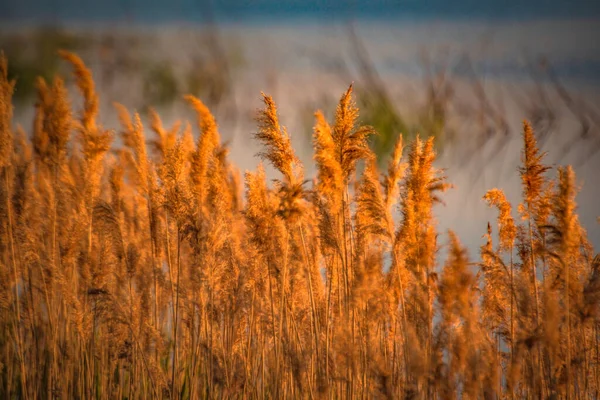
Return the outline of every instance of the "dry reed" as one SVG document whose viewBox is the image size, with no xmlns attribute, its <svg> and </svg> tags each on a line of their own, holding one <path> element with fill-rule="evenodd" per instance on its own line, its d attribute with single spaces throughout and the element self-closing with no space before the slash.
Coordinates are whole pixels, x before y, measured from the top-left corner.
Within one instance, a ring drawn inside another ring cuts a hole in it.
<svg viewBox="0 0 600 400">
<path fill-rule="evenodd" d="M 274 167 L 279 177 L 269 185 L 262 164 L 242 182 L 221 141 L 216 120 L 203 102 L 191 95 L 184 98 L 197 115 L 199 134 L 195 143 L 189 122 L 164 128 L 157 112 L 150 110 L 148 137 L 140 116 L 116 104 L 121 123 L 121 145 L 112 143 L 113 133 L 98 125 L 99 103 L 91 72 L 77 55 L 63 51 L 59 55 L 71 64 L 83 106 L 79 114 L 72 108 L 63 79 L 38 80 L 38 99 L 31 136 L 11 126 L 13 82 L 8 78 L 6 58 L 0 56 L 0 313 L 0 398 L 95 398 L 100 399 L 197 398 L 598 398 L 600 391 L 600 314 L 600 264 L 576 215 L 574 169 L 561 166 L 555 181 L 549 177 L 531 127 L 525 122 L 522 166 L 523 204 L 519 206 L 520 220 L 514 219 L 512 206 L 499 188 L 491 190 L 483 198 L 499 211 L 496 230 L 489 224 L 478 262 L 471 262 L 456 235 L 450 231 L 447 261 L 438 266 L 439 234 L 433 209 L 450 185 L 435 164 L 434 139 L 416 137 L 405 155 L 400 135 L 385 172 L 380 173 L 367 140 L 374 129 L 361 125 L 350 87 L 341 97 L 330 126 L 322 112 L 316 112 L 313 143 L 317 175 L 311 187 L 271 97 L 263 94 L 264 108 L 258 112 L 256 138 L 263 147 L 260 157 Z"/>
</svg>

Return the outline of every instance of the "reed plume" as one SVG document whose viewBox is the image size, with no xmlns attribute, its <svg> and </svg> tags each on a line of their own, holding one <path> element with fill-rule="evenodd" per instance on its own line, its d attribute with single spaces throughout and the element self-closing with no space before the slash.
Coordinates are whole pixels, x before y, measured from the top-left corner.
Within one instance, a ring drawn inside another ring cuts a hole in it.
<svg viewBox="0 0 600 400">
<path fill-rule="evenodd" d="M 541 163 L 546 153 L 540 152 L 531 126 L 527 121 L 523 121 L 523 137 L 524 145 L 521 159 L 522 165 L 519 169 L 522 183 L 524 204 L 519 207 L 523 218 L 528 220 L 529 253 L 531 268 L 531 280 L 533 288 L 536 324 L 540 326 L 540 317 L 536 255 L 537 251 L 534 237 L 536 233 L 534 224 L 536 220 L 542 219 L 538 216 L 540 209 L 543 209 L 541 198 L 546 180 L 544 175 L 550 168 Z M 538 379 L 543 380 L 541 351 L 538 347 Z"/>
<path fill-rule="evenodd" d="M 0 169 L 10 165 L 13 143 L 11 131 L 12 119 L 12 98 L 14 87 L 16 82 L 8 79 L 8 63 L 6 58 L 3 53 L 0 53 L 0 136 Z"/>
<path fill-rule="evenodd" d="M 450 185 L 437 163 L 433 137 L 407 143 L 407 157 L 400 135 L 384 172 L 368 144 L 374 129 L 361 125 L 351 86 L 341 96 L 332 122 L 316 111 L 312 139 L 317 176 L 305 181 L 305 172 L 272 98 L 263 94 L 264 107 L 258 111 L 256 138 L 262 147 L 258 169 L 240 177 L 211 110 L 195 96 L 184 97 L 197 116 L 198 137 L 185 119 L 166 129 L 157 108 L 148 110 L 148 138 L 141 116 L 115 104 L 120 123 L 119 141 L 100 123 L 99 102 L 91 71 L 77 55 L 63 51 L 58 54 L 71 65 L 82 109 L 74 111 L 61 77 L 37 81 L 37 101 L 30 134 L 11 124 L 13 87 L 5 58 L 0 55 L 0 311 L 0 398 L 125 398 L 129 399 L 264 398 L 565 398 L 594 399 L 600 392 L 600 313 L 600 262 L 577 215 L 575 174 L 571 167 L 561 167 L 552 182 L 530 126 L 524 123 L 519 220 L 514 219 L 512 207 L 501 188 L 488 191 L 483 199 L 497 211 L 496 224 L 488 224 L 477 260 L 471 260 L 456 234 L 449 232 L 448 247 L 442 247 L 434 208 Z M 269 181 L 262 161 L 273 166 L 276 180 Z M 437 265 L 442 253 L 446 263 Z"/>
<path fill-rule="evenodd" d="M 265 147 L 264 151 L 260 153 L 260 157 L 268 161 L 284 176 L 285 182 L 292 186 L 294 184 L 303 180 L 300 168 L 299 170 L 299 161 L 294 153 L 289 136 L 286 129 L 280 126 L 277 112 L 277 108 L 272 98 L 262 92 L 263 101 L 265 105 L 265 109 L 259 112 L 257 119 L 259 129 L 254 135 L 256 139 L 262 142 Z"/>
</svg>

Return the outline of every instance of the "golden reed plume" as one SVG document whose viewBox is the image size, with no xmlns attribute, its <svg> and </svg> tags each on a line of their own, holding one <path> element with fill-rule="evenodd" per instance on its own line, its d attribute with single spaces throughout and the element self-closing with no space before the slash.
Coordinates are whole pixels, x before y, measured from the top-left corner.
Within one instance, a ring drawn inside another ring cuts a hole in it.
<svg viewBox="0 0 600 400">
<path fill-rule="evenodd" d="M 455 233 L 438 233 L 435 208 L 450 185 L 437 163 L 433 137 L 419 136 L 405 148 L 400 134 L 383 172 L 368 144 L 374 128 L 361 125 L 351 86 L 343 93 L 330 123 L 322 112 L 316 112 L 312 140 L 317 175 L 310 184 L 272 98 L 264 94 L 255 137 L 263 148 L 258 155 L 275 169 L 266 171 L 262 164 L 242 180 L 221 138 L 215 117 L 201 100 L 188 94 L 184 99 L 197 115 L 198 137 L 187 120 L 165 129 L 157 110 L 149 109 L 147 118 L 114 104 L 120 121 L 119 138 L 113 142 L 113 131 L 100 126 L 100 104 L 91 71 L 76 54 L 60 51 L 60 56 L 70 64 L 82 102 L 81 110 L 73 110 L 63 79 L 39 80 L 32 132 L 12 126 L 12 99 L 15 83 L 10 77 L 6 58 L 0 58 L 0 398 L 172 399 L 227 398 L 387 398 L 392 399 L 599 398 L 600 264 L 576 214 L 576 177 L 572 167 L 561 167 L 553 180 L 529 123 L 524 123 L 519 219 L 501 188 L 489 190 L 482 199 L 498 211 L 495 228 L 488 222 L 478 260 L 470 259 Z"/>
</svg>

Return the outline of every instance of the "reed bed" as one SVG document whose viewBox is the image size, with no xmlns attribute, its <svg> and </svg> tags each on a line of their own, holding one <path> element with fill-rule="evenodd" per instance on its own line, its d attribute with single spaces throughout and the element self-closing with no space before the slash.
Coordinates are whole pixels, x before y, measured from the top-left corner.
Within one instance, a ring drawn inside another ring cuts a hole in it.
<svg viewBox="0 0 600 400">
<path fill-rule="evenodd" d="M 316 111 L 313 140 L 317 177 L 307 179 L 271 96 L 263 94 L 264 108 L 258 111 L 255 138 L 264 148 L 259 157 L 274 168 L 278 178 L 269 182 L 263 166 L 242 175 L 228 158 L 228 147 L 220 139 L 217 122 L 201 100 L 189 95 L 184 99 L 197 114 L 196 126 L 186 122 L 165 129 L 156 111 L 150 111 L 146 128 L 139 115 L 115 104 L 122 125 L 114 132 L 98 124 L 98 102 L 91 72 L 77 55 L 61 51 L 60 56 L 70 65 L 82 99 L 81 109 L 73 109 L 63 79 L 38 80 L 34 125 L 30 134 L 11 123 L 14 82 L 8 80 L 6 58 L 0 57 L 0 398 L 138 399 L 261 398 L 283 399 L 386 398 L 395 399 L 512 398 L 597 399 L 600 395 L 600 262 L 577 219 L 575 197 L 578 187 L 572 167 L 547 167 L 530 125 L 523 123 L 522 204 L 511 206 L 500 189 L 489 190 L 482 200 L 498 210 L 498 219 L 487 227 L 479 256 L 471 259 L 454 232 L 441 244 L 433 209 L 451 186 L 442 170 L 435 169 L 434 138 L 417 138 L 405 148 L 400 135 L 384 172 L 380 171 L 368 140 L 376 131 L 360 124 L 351 86 L 341 97 L 331 121 Z M 438 265 L 438 249 L 447 245 L 447 259 Z"/>
</svg>

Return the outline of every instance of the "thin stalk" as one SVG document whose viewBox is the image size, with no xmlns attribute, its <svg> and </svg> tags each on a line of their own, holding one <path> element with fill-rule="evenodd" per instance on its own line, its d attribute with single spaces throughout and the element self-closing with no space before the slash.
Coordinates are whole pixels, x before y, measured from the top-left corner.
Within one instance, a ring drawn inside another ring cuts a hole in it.
<svg viewBox="0 0 600 400">
<path fill-rule="evenodd" d="M 570 306 L 570 295 L 569 293 L 570 277 L 569 278 L 570 272 L 567 263 L 563 261 L 563 265 L 565 278 L 565 310 L 566 314 L 567 336 L 567 348 L 566 371 L 566 388 L 567 386 L 566 395 L 566 399 L 569 400 L 571 396 L 571 337 Z"/>
<path fill-rule="evenodd" d="M 51 264 L 54 269 L 53 274 L 58 270 L 57 249 L 58 248 L 56 230 L 57 224 L 58 193 L 58 161 L 53 162 L 53 190 L 54 190 L 52 226 L 52 245 Z M 50 378 L 50 390 L 53 390 L 56 358 L 56 339 L 58 335 L 58 326 L 55 324 L 52 339 L 52 356 Z M 49 314 L 54 307 L 50 306 Z"/>
<path fill-rule="evenodd" d="M 348 264 L 347 233 L 346 226 L 347 228 L 346 211 L 346 201 L 344 193 L 342 193 L 342 211 L 341 209 L 342 217 L 342 223 L 343 241 L 342 246 L 343 252 L 342 263 L 344 282 L 344 303 L 346 314 L 346 318 L 349 319 L 349 303 L 348 305 L 349 297 L 349 268 Z"/>
<path fill-rule="evenodd" d="M 175 295 L 173 285 L 174 281 L 172 264 L 170 248 L 169 219 L 169 214 L 168 210 L 165 214 L 166 224 L 166 240 L 167 262 L 169 271 L 169 275 L 171 292 L 171 296 L 172 322 L 174 333 L 174 339 L 175 337 L 176 314 L 175 305 Z M 174 346 L 173 355 L 172 375 L 171 384 L 171 394 L 174 395 L 173 390 L 174 390 L 175 378 L 174 374 L 175 372 L 176 350 L 176 346 Z"/>
<path fill-rule="evenodd" d="M 176 264 L 177 272 L 176 295 L 176 301 L 174 319 L 173 323 L 174 325 L 174 353 L 173 358 L 172 373 L 171 392 L 174 396 L 177 383 L 176 374 L 176 366 L 178 359 L 178 326 L 179 310 L 180 288 L 181 265 L 180 258 L 180 238 L 179 225 L 178 221 L 176 225 L 177 231 L 177 253 Z"/>
<path fill-rule="evenodd" d="M 397 262 L 397 256 L 395 248 L 392 252 L 394 260 L 393 260 L 395 267 L 400 288 L 401 313 L 402 333 L 403 337 L 402 339 L 405 368 L 406 381 L 408 382 L 410 378 L 408 370 L 408 346 L 407 339 L 408 335 L 407 326 L 406 310 L 405 306 L 404 291 L 403 283 L 400 275 L 399 266 Z"/>
<path fill-rule="evenodd" d="M 153 274 L 154 298 L 154 324 L 156 332 L 159 332 L 158 309 L 158 281 L 156 261 L 155 225 L 154 220 L 152 200 L 149 193 L 147 196 L 147 208 L 150 232 L 151 259 Z M 158 352 L 155 346 L 155 360 L 158 361 Z"/>
<path fill-rule="evenodd" d="M 312 281 L 311 277 L 310 270 L 308 263 L 308 257 L 306 245 L 302 226 L 299 227 L 300 233 L 304 254 L 304 258 L 306 265 L 306 273 L 308 284 L 312 316 L 312 322 L 314 333 L 314 340 L 317 359 L 317 365 L 320 359 L 319 350 L 319 335 L 318 328 L 317 324 L 318 320 L 314 297 L 312 285 Z"/>
<path fill-rule="evenodd" d="M 278 375 L 281 370 L 282 365 L 283 343 L 283 325 L 285 317 L 285 310 L 286 312 L 285 303 L 286 299 L 285 294 L 285 286 L 287 279 L 288 260 L 289 242 L 289 233 L 286 228 L 285 247 L 283 265 L 283 269 L 280 286 L 281 290 L 280 301 L 280 317 L 279 326 L 280 350 L 279 357 L 277 363 L 277 367 Z"/>
<path fill-rule="evenodd" d="M 511 343 L 510 356 L 511 368 L 513 367 L 514 357 L 514 347 L 515 343 L 514 332 L 514 275 L 513 250 L 511 245 L 510 252 L 510 337 Z M 514 397 L 514 389 L 511 384 L 510 395 L 512 400 Z"/>
<path fill-rule="evenodd" d="M 528 230 L 530 250 L 530 255 L 532 271 L 532 275 L 534 290 L 535 307 L 536 315 L 536 326 L 540 326 L 539 301 L 538 289 L 537 280 L 537 271 L 535 258 L 534 254 L 533 233 L 531 219 L 531 204 L 527 201 L 528 223 Z M 542 382 L 544 381 L 542 370 L 541 348 L 537 343 L 538 360 L 537 364 L 538 374 Z M 540 394 L 544 395 L 543 394 L 543 384 L 541 389 L 540 387 Z"/>
<path fill-rule="evenodd" d="M 275 321 L 274 301 L 273 286 L 271 272 L 270 268 L 267 264 L 268 278 L 269 290 L 270 300 L 271 322 L 272 333 L 274 350 L 275 350 L 275 358 L 277 359 L 278 352 L 278 348 Z"/>
<path fill-rule="evenodd" d="M 329 391 L 329 355 L 330 333 L 330 323 L 329 325 L 330 317 L 331 304 L 332 290 L 333 285 L 332 283 L 333 273 L 332 269 L 334 265 L 328 265 L 327 272 L 327 282 L 326 282 L 328 289 L 326 309 L 326 316 L 325 327 L 326 331 L 325 368 L 326 379 L 328 391 Z"/>
<path fill-rule="evenodd" d="M 244 390 L 242 398 L 246 396 L 246 391 L 249 384 L 249 373 L 252 369 L 250 363 L 251 365 L 251 352 L 252 336 L 254 327 L 255 311 L 255 295 L 256 291 L 254 289 L 252 293 L 251 309 L 251 313 L 249 325 L 248 330 L 248 336 L 246 352 L 246 371 Z"/>
<path fill-rule="evenodd" d="M 21 382 L 25 397 L 28 398 L 28 389 L 26 375 L 26 371 L 24 363 L 23 344 L 23 339 L 21 326 L 20 305 L 20 299 L 18 287 L 19 285 L 19 276 L 16 261 L 16 256 L 14 243 L 12 213 L 10 188 L 8 167 L 4 167 L 4 171 L 6 198 L 6 203 L 8 218 L 8 229 L 9 243 L 13 273 L 13 278 L 15 282 L 14 287 L 14 298 L 16 315 L 15 330 L 17 349 L 19 359 Z"/>
<path fill-rule="evenodd" d="M 599 337 L 600 331 L 598 327 L 598 322 L 595 322 L 594 327 L 594 332 L 596 360 L 594 371 L 595 379 L 595 397 L 593 398 L 598 398 L 600 391 L 600 375 L 598 370 L 600 363 L 600 342 Z"/>
</svg>

